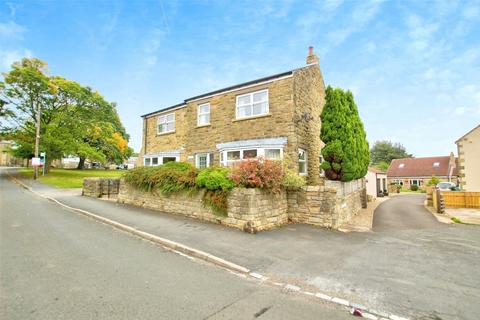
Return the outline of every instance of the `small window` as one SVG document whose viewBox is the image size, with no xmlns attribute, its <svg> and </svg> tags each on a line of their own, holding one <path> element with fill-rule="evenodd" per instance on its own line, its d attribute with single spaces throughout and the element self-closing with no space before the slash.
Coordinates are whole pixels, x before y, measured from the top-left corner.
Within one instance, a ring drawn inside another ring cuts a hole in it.
<svg viewBox="0 0 480 320">
<path fill-rule="evenodd" d="M 439 167 L 440 165 L 440 163 L 438 162 L 434 162 L 433 165 L 433 167 Z"/>
<path fill-rule="evenodd" d="M 155 165 L 153 166 L 158 165 L 158 158 L 154 157 L 156 158 L 152 158 L 152 165 Z"/>
<path fill-rule="evenodd" d="M 298 149 L 298 155 L 299 161 L 298 159 L 299 173 L 301 175 L 306 175 L 307 173 L 307 153 L 306 151 L 302 149 Z"/>
<path fill-rule="evenodd" d="M 172 113 L 171 114 L 163 115 L 159 116 L 157 121 L 158 129 L 157 133 L 159 134 L 163 133 L 172 132 L 175 130 L 175 115 L 176 114 Z"/>
<path fill-rule="evenodd" d="M 236 119 L 266 114 L 269 112 L 268 97 L 268 90 L 264 90 L 260 91 L 237 96 L 236 101 Z"/>
<path fill-rule="evenodd" d="M 210 157 L 208 153 L 198 153 L 200 154 L 196 154 L 196 167 L 200 169 L 209 167 L 210 165 Z"/>
<path fill-rule="evenodd" d="M 208 102 L 207 104 L 203 104 L 198 106 L 198 115 L 197 124 L 198 126 L 211 124 L 210 123 L 210 105 Z"/>
<path fill-rule="evenodd" d="M 405 164 L 401 163 L 401 165 L 400 163 L 398 167 L 400 168 L 404 168 Z"/>
<path fill-rule="evenodd" d="M 280 160 L 281 158 L 281 153 L 280 149 L 265 149 L 265 159 L 272 160 Z"/>
<path fill-rule="evenodd" d="M 170 162 L 174 162 L 176 161 L 176 157 L 163 157 L 163 164 Z"/>
<path fill-rule="evenodd" d="M 151 164 L 151 159 L 149 158 L 145 158 L 144 161 L 144 165 L 146 166 L 150 166 Z"/>
<path fill-rule="evenodd" d="M 257 149 L 254 149 L 250 150 L 243 150 L 243 159 L 252 159 L 257 157 Z"/>
</svg>

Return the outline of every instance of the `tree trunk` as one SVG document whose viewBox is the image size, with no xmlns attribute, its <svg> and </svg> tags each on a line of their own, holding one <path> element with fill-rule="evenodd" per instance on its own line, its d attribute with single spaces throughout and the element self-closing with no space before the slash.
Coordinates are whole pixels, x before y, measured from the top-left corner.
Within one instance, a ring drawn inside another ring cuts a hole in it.
<svg viewBox="0 0 480 320">
<path fill-rule="evenodd" d="M 78 164 L 77 169 L 81 170 L 84 169 L 85 165 L 85 159 L 84 157 L 80 157 L 80 160 Z"/>
</svg>

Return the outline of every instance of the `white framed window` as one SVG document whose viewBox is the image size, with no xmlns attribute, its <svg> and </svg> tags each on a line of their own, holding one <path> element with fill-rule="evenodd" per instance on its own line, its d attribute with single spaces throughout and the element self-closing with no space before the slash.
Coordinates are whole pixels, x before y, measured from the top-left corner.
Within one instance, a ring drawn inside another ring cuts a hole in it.
<svg viewBox="0 0 480 320">
<path fill-rule="evenodd" d="M 398 167 L 400 168 L 404 168 L 405 166 L 405 164 L 404 163 L 400 163 Z"/>
<path fill-rule="evenodd" d="M 419 186 L 419 180 L 410 180 L 410 184 L 413 185 Z"/>
<path fill-rule="evenodd" d="M 227 166 L 232 166 L 236 162 L 247 159 L 263 158 L 269 160 L 281 160 L 283 157 L 283 148 L 267 147 L 268 148 L 260 147 L 247 147 L 249 148 L 235 149 L 225 150 L 220 152 L 220 161 L 222 165 Z"/>
<path fill-rule="evenodd" d="M 210 124 L 210 105 L 211 104 L 208 103 L 204 104 L 198 105 L 197 110 L 197 125 L 199 126 L 206 125 Z"/>
<path fill-rule="evenodd" d="M 236 97 L 236 118 L 239 119 L 257 116 L 259 115 L 268 114 L 269 110 L 268 95 L 268 89 L 258 91 L 246 94 L 240 95 Z"/>
<path fill-rule="evenodd" d="M 303 149 L 298 149 L 298 162 L 299 174 L 302 175 L 306 175 L 307 173 L 307 152 Z"/>
<path fill-rule="evenodd" d="M 393 183 L 396 184 L 403 186 L 403 180 L 397 179 L 393 179 Z"/>
<path fill-rule="evenodd" d="M 144 166 L 156 166 L 164 164 L 168 162 L 174 161 L 179 161 L 179 157 L 173 156 L 150 156 L 144 158 Z"/>
<path fill-rule="evenodd" d="M 159 134 L 171 132 L 175 131 L 175 113 L 169 113 L 171 114 L 162 115 L 158 116 L 157 121 L 157 133 Z"/>
<path fill-rule="evenodd" d="M 209 167 L 211 163 L 211 158 L 209 153 L 199 153 L 195 155 L 195 163 L 197 168 L 201 169 Z"/>
</svg>

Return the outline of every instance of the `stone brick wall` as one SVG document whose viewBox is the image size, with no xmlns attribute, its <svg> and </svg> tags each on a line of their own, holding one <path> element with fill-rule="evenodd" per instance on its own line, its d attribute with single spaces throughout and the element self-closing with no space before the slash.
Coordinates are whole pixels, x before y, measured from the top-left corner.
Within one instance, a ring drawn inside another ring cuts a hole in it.
<svg viewBox="0 0 480 320">
<path fill-rule="evenodd" d="M 310 224 L 318 226 L 336 229 L 344 223 L 349 221 L 364 207 L 366 207 L 366 189 L 361 179 L 360 181 L 356 181 L 351 184 L 339 182 L 334 184 L 336 186 L 308 186 L 298 191 L 289 191 L 287 197 L 289 219 L 295 222 Z M 352 184 L 360 187 L 352 188 Z"/>
<path fill-rule="evenodd" d="M 287 210 L 286 194 L 282 193 L 277 195 L 270 194 L 258 189 L 251 189 L 237 188 L 232 191 L 228 198 L 228 217 L 216 215 L 208 206 L 204 206 L 202 202 L 203 190 L 195 194 L 177 193 L 166 196 L 160 193 L 143 192 L 132 187 L 122 181 L 120 185 L 120 189 L 117 201 L 124 204 L 128 204 L 163 212 L 181 215 L 211 222 L 225 225 L 243 230 L 247 232 L 254 233 L 263 230 L 271 229 L 286 223 L 288 219 Z"/>
<path fill-rule="evenodd" d="M 119 192 L 119 188 L 120 178 L 85 178 L 83 182 L 82 195 L 90 197 L 100 198 L 101 197 L 116 197 Z"/>
<path fill-rule="evenodd" d="M 228 213 L 226 217 L 217 215 L 207 206 L 202 204 L 203 190 L 193 194 L 177 193 L 167 196 L 160 193 L 144 192 L 134 188 L 119 179 L 89 178 L 84 180 L 83 195 L 93 197 L 104 197 L 109 191 L 111 195 L 118 192 L 117 202 L 137 206 L 162 212 L 180 215 L 221 224 L 248 232 L 253 233 L 278 227 L 289 222 L 303 223 L 335 229 L 355 216 L 362 207 L 362 200 L 365 200 L 365 187 L 357 189 L 345 194 L 338 192 L 337 188 L 325 186 L 307 186 L 297 191 L 283 191 L 278 194 L 272 194 L 259 189 L 234 188 L 228 196 Z"/>
</svg>

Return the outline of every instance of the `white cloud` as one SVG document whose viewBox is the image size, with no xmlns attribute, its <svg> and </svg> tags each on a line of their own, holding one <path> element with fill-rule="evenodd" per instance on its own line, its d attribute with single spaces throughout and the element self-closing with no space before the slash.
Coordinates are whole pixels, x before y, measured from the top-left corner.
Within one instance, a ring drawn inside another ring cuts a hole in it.
<svg viewBox="0 0 480 320">
<path fill-rule="evenodd" d="M 4 23 L 0 23 L 0 37 L 16 38 L 20 37 L 26 30 L 23 26 L 19 25 L 12 21 L 11 21 Z"/>
</svg>

